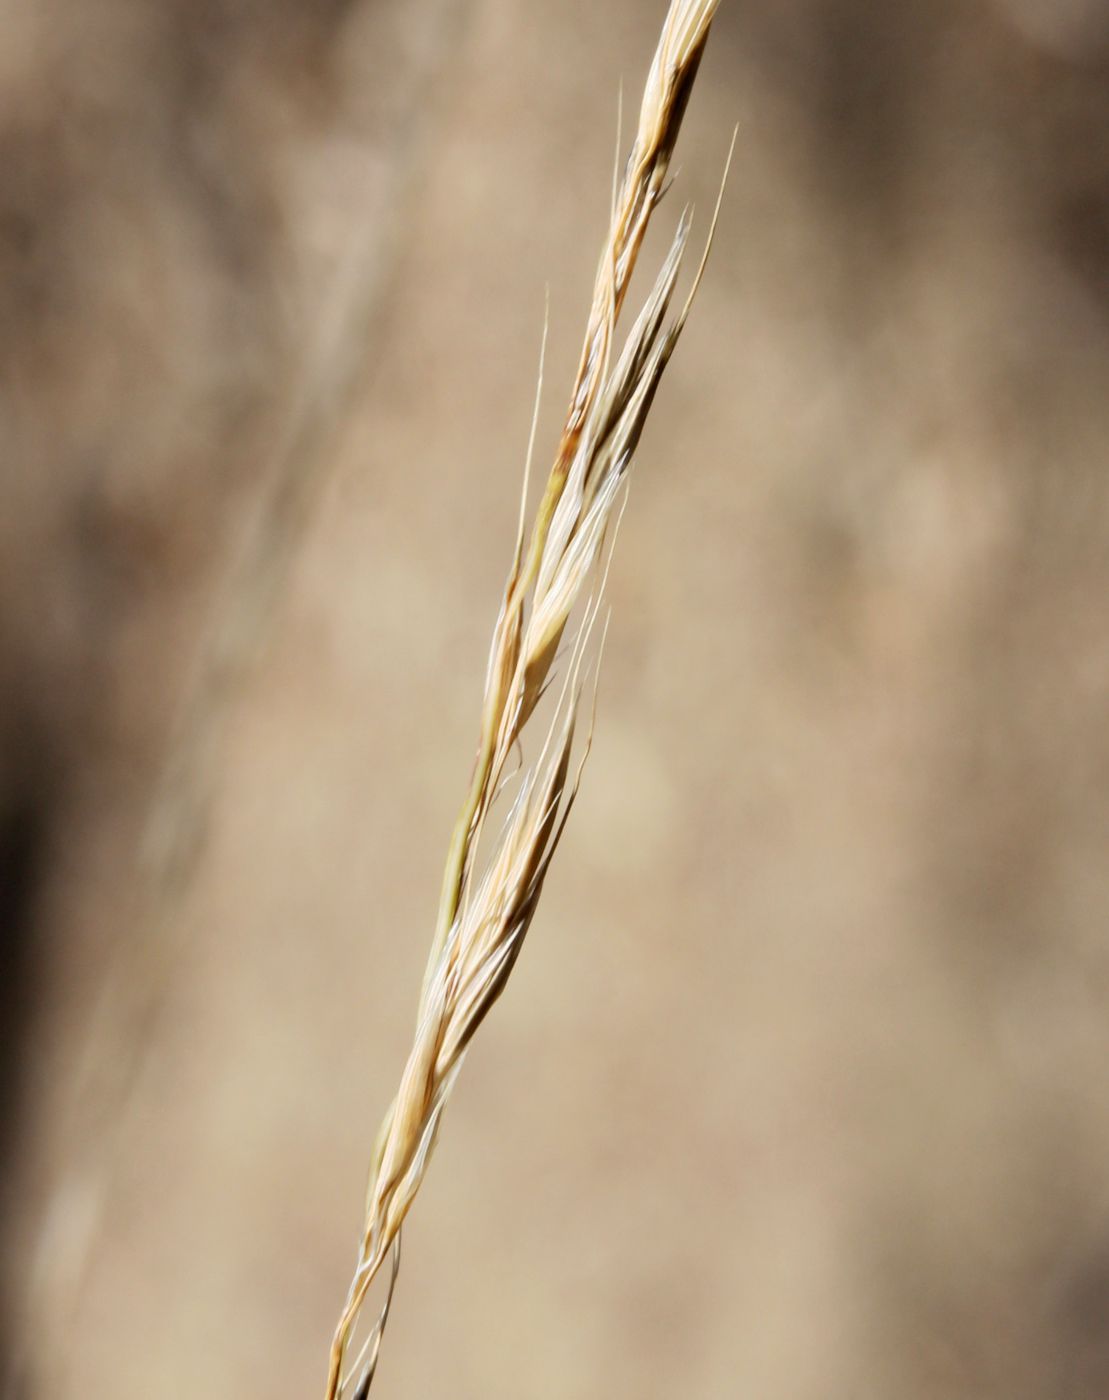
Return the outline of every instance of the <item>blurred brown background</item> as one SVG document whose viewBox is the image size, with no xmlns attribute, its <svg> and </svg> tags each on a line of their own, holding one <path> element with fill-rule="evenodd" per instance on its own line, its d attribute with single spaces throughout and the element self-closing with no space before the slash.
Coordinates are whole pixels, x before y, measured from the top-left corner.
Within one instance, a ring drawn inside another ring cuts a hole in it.
<svg viewBox="0 0 1109 1400">
<path fill-rule="evenodd" d="M 1101 0 L 723 0 L 679 151 L 678 200 L 694 199 L 703 228 L 734 122 L 740 135 L 719 238 L 700 300 L 656 405 L 617 552 L 597 738 L 582 796 L 514 982 L 475 1044 L 412 1224 L 377 1394 L 579 1400 L 621 1395 L 778 1400 L 1092 1400 L 1109 1395 L 1109 11 Z M 3 1158 L 4 1400 L 314 1396 L 352 1263 L 369 1145 L 405 1051 L 451 820 L 469 768 L 487 640 L 508 558 L 547 282 L 553 317 L 540 451 L 549 454 L 576 357 L 606 213 L 620 77 L 635 108 L 664 1 L 332 0 L 3 0 L 0 6 L 0 1130 Z"/>
</svg>

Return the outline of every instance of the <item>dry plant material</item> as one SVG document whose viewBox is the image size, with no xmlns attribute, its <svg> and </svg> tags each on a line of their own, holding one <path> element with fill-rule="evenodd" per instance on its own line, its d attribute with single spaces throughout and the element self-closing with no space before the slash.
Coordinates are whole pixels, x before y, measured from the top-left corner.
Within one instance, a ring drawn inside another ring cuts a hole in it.
<svg viewBox="0 0 1109 1400">
<path fill-rule="evenodd" d="M 449 847 L 434 939 L 420 996 L 415 1037 L 397 1093 L 377 1136 L 371 1164 L 365 1221 L 356 1270 L 332 1343 L 326 1400 L 364 1400 L 372 1380 L 399 1261 L 400 1229 L 427 1170 L 442 1114 L 471 1038 L 506 983 L 533 917 L 548 869 L 575 797 L 581 764 L 573 772 L 571 758 L 586 657 L 603 591 L 606 540 L 658 382 L 677 343 L 704 266 L 704 257 L 682 311 L 666 324 L 691 223 L 686 209 L 655 283 L 619 355 L 614 346 L 616 327 L 649 220 L 665 189 L 669 163 L 718 0 L 672 0 L 646 84 L 637 134 L 613 203 L 611 223 L 599 264 L 583 350 L 557 454 L 529 534 L 525 533 L 527 470 L 515 549 L 488 661 L 476 765 Z M 518 774 L 509 770 L 519 739 L 551 681 L 558 652 L 567 655 L 565 674 L 539 755 Z M 389 1260 L 390 1273 L 384 1305 L 359 1348 L 352 1341 L 370 1286 Z M 492 805 L 506 784 L 515 786 L 508 812 L 480 863 L 478 853 Z"/>
</svg>

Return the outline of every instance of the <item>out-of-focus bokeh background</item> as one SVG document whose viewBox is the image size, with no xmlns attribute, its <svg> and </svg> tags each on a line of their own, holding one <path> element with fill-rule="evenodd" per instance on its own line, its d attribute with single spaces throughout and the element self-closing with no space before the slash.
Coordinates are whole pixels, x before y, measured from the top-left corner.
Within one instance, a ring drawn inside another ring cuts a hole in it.
<svg viewBox="0 0 1109 1400">
<path fill-rule="evenodd" d="M 724 0 L 689 112 L 664 225 L 692 198 L 703 230 L 734 122 L 740 135 L 713 263 L 648 428 L 610 582 L 613 607 L 593 759 L 524 958 L 471 1055 L 415 1214 L 377 1387 L 381 1397 L 1002 1400 L 1105 1400 L 1109 1375 L 1109 11 L 1100 0 Z M 619 82 L 634 109 L 665 6 L 661 0 L 149 0 L 4 0 L 0 8 L 0 993 L 4 1400 L 157 1400 L 321 1394 L 329 1332 L 350 1275 L 370 1143 L 405 1052 L 449 828 L 469 770 L 487 641 L 509 556 L 547 282 L 552 332 L 539 455 L 549 456 L 575 361 L 607 211 Z"/>
</svg>

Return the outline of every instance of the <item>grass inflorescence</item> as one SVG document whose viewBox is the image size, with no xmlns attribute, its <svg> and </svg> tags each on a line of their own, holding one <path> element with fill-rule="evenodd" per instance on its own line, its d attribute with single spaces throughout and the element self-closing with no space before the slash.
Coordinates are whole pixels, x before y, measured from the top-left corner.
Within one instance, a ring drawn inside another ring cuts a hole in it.
<svg viewBox="0 0 1109 1400">
<path fill-rule="evenodd" d="M 527 469 L 515 548 L 488 659 L 476 762 L 449 847 L 434 937 L 419 999 L 413 1045 L 374 1146 L 357 1267 L 332 1341 L 326 1400 L 364 1400 L 372 1380 L 397 1272 L 401 1228 L 427 1170 L 444 1109 L 472 1036 L 506 983 L 533 918 L 545 878 L 575 798 L 588 743 L 577 763 L 572 758 L 590 643 L 595 636 L 613 524 L 656 389 L 682 331 L 704 266 L 703 257 L 691 290 L 677 315 L 668 320 L 690 227 L 690 211 L 685 209 L 652 289 L 619 351 L 616 330 L 649 221 L 666 188 L 669 164 L 718 0 L 672 0 L 648 75 L 635 138 L 614 198 L 610 225 L 601 255 L 583 348 L 555 458 L 530 530 L 526 529 Z M 352 1342 L 372 1284 L 388 1263 L 387 1298 L 359 1347 Z M 525 730 L 537 713 L 550 715 L 537 755 L 517 771 L 511 767 Z M 505 786 L 513 789 L 506 816 L 494 830 L 488 817 Z M 563 679 L 552 687 L 557 656 L 567 657 Z M 550 687 L 551 704 L 539 706 Z"/>
</svg>

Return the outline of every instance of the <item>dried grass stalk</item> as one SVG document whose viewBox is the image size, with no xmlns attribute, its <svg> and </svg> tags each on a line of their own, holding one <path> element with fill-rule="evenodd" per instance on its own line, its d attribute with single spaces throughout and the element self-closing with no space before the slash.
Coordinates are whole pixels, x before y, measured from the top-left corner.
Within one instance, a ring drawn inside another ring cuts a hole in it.
<svg viewBox="0 0 1109 1400">
<path fill-rule="evenodd" d="M 524 501 L 511 568 L 493 638 L 485 684 L 480 738 L 473 776 L 450 843 L 435 933 L 419 1002 L 415 1039 L 395 1098 L 380 1129 L 372 1157 L 364 1228 L 355 1275 L 332 1342 L 326 1400 L 363 1400 L 371 1384 L 398 1264 L 400 1229 L 426 1171 L 444 1107 L 472 1036 L 503 988 L 521 948 L 576 792 L 581 765 L 572 773 L 571 756 L 582 686 L 582 665 L 600 606 L 606 536 L 661 375 L 681 333 L 706 260 L 679 315 L 665 326 L 690 228 L 690 210 L 684 211 L 662 269 L 618 357 L 614 347 L 615 329 L 651 214 L 664 193 L 669 163 L 718 0 L 672 0 L 648 77 L 635 140 L 614 200 L 611 222 L 598 270 L 583 350 L 555 461 L 525 547 Z M 476 858 L 489 811 L 505 783 L 511 754 L 546 688 L 560 647 L 569 652 L 566 674 L 540 754 L 521 774 L 506 818 L 483 865 Z M 385 1304 L 356 1356 L 351 1341 L 370 1286 L 391 1255 L 391 1272 Z"/>
</svg>

